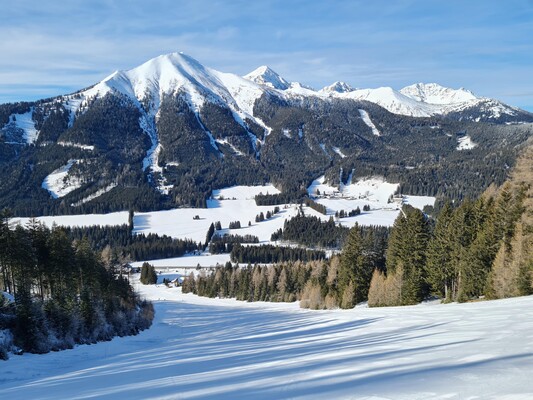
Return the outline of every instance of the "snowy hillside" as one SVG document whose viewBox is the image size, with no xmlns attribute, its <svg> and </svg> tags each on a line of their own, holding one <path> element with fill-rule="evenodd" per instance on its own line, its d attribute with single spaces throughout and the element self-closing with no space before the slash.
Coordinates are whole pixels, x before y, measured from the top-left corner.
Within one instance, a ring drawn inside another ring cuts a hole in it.
<svg viewBox="0 0 533 400">
<path fill-rule="evenodd" d="M 33 113 L 33 109 L 23 114 L 13 114 L 9 116 L 9 122 L 0 130 L 0 134 L 5 135 L 8 143 L 15 144 L 31 144 L 35 142 L 39 134 L 39 133 L 32 118 Z"/>
<path fill-rule="evenodd" d="M 262 212 L 272 211 L 275 206 L 258 206 L 253 197 L 258 194 L 276 194 L 280 191 L 270 184 L 262 186 L 237 186 L 214 191 L 205 209 L 185 208 L 147 212 L 136 212 L 134 218 L 134 233 L 154 233 L 181 239 L 191 239 L 197 242 L 204 241 L 207 230 L 211 224 L 220 221 L 223 228 L 222 232 L 243 235 L 248 234 L 258 236 L 261 242 L 269 242 L 272 233 L 282 227 L 284 222 L 298 213 L 294 204 L 279 204 L 280 212 L 270 219 L 257 223 L 254 218 Z M 337 188 L 324 183 L 324 177 L 320 177 L 309 186 L 308 193 L 319 203 L 327 206 L 327 215 L 321 214 L 310 208 L 304 207 L 305 214 L 315 215 L 326 221 L 338 211 L 343 210 L 348 211 L 358 207 L 362 210 L 365 205 L 370 206 L 370 211 L 364 212 L 357 216 L 344 218 L 338 222 L 344 226 L 351 227 L 357 223 L 364 226 L 374 225 L 391 226 L 398 215 L 402 204 L 409 204 L 421 209 L 425 206 L 434 204 L 436 198 L 425 196 L 404 196 L 389 204 L 389 199 L 398 187 L 398 183 L 389 183 L 380 178 L 362 179 Z M 127 224 L 128 212 L 117 212 L 108 214 L 49 216 L 36 218 L 49 226 L 55 224 L 59 226 L 75 226 L 114 225 Z M 240 221 L 243 228 L 230 231 L 227 227 L 233 221 Z M 14 218 L 11 222 L 24 224 L 28 222 L 29 218 Z M 48 190 L 56 190 L 61 194 L 59 187 L 53 187 Z"/>
<path fill-rule="evenodd" d="M 67 164 L 59 168 L 46 177 L 42 183 L 42 188 L 43 188 L 50 192 L 50 193 L 53 198 L 58 198 L 63 197 L 72 191 L 80 187 L 82 183 L 77 179 L 69 176 L 69 172 L 73 165 L 80 160 L 70 160 Z"/>
<path fill-rule="evenodd" d="M 29 354 L 14 357 L 1 364 L 0 397 L 12 399 L 71 399 L 76 398 L 127 399 L 325 399 L 453 399 L 530 399 L 533 395 L 533 296 L 480 303 L 439 305 L 432 304 L 395 308 L 313 311 L 299 309 L 297 304 L 249 303 L 183 295 L 179 288 L 137 285 L 142 295 L 155 301 L 156 316 L 152 328 L 132 337 L 116 338 L 111 341 L 43 355 Z"/>
</svg>

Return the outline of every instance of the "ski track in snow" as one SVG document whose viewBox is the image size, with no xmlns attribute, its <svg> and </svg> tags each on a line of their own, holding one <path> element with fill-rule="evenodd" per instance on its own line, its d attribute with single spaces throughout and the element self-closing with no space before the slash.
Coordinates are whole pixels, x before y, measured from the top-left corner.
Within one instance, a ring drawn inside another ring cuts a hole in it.
<svg viewBox="0 0 533 400">
<path fill-rule="evenodd" d="M 16 114 L 16 125 L 24 131 L 23 137 L 26 143 L 30 144 L 35 142 L 37 140 L 39 133 L 35 126 L 35 122 L 33 120 L 33 107 L 30 111 L 24 114 Z"/>
<path fill-rule="evenodd" d="M 70 142 L 57 142 L 58 145 L 65 147 L 74 147 L 79 148 L 83 150 L 88 150 L 92 151 L 96 148 L 92 145 L 86 145 L 78 143 Z"/>
<path fill-rule="evenodd" d="M 333 151 L 338 154 L 341 158 L 345 158 L 347 156 L 339 149 L 341 148 L 336 147 L 332 147 Z"/>
<path fill-rule="evenodd" d="M 100 225 L 103 226 L 107 226 L 128 225 L 128 211 L 121 211 L 107 214 L 95 214 L 73 215 L 51 216 L 43 216 L 35 218 L 50 228 L 54 225 L 70 227 L 84 227 Z M 20 224 L 24 225 L 29 222 L 30 218 L 12 218 L 9 223 L 16 224 Z"/>
<path fill-rule="evenodd" d="M 155 319 L 151 328 L 133 337 L 118 338 L 94 345 L 81 345 L 69 350 L 41 355 L 12 356 L 9 361 L 1 363 L 0 397 L 8 399 L 189 399 L 358 399 L 373 400 L 400 399 L 531 399 L 533 394 L 533 297 L 465 304 L 431 305 L 391 308 L 315 311 L 299 309 L 297 303 L 249 303 L 226 299 L 210 299 L 181 294 L 181 290 L 160 285 L 135 285 L 143 296 L 155 302 Z"/>
<path fill-rule="evenodd" d="M 110 184 L 97 190 L 97 191 L 90 195 L 74 203 L 71 203 L 71 206 L 76 207 L 86 203 L 95 199 L 106 193 L 107 193 L 113 189 L 118 186 L 115 182 Z"/>
<path fill-rule="evenodd" d="M 369 113 L 362 109 L 359 109 L 359 112 L 361 117 L 363 121 L 367 126 L 371 128 L 372 132 L 375 136 L 379 136 L 381 135 L 379 131 L 374 124 L 370 118 Z"/>
</svg>

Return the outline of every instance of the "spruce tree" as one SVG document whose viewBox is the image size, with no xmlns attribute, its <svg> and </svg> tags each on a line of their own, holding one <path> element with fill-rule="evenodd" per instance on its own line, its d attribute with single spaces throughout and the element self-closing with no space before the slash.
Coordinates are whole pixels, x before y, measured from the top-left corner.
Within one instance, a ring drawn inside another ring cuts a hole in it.
<svg viewBox="0 0 533 400">
<path fill-rule="evenodd" d="M 350 230 L 346 243 L 343 248 L 339 267 L 338 278 L 338 291 L 340 298 L 341 307 L 346 308 L 350 308 L 350 303 L 354 305 L 360 302 L 367 300 L 369 287 L 373 269 L 370 261 L 364 250 L 363 242 L 358 225 L 357 225 Z"/>
<path fill-rule="evenodd" d="M 215 233 L 215 226 L 212 222 L 211 224 L 206 235 L 206 239 L 204 245 L 204 247 L 207 247 L 212 238 L 214 233 Z"/>
<path fill-rule="evenodd" d="M 420 210 L 405 206 L 402 212 L 395 221 L 390 237 L 386 261 L 387 273 L 394 273 L 397 267 L 401 265 L 403 272 L 401 294 L 401 304 L 414 304 L 419 302 L 428 294 L 428 289 L 425 283 L 426 257 L 426 251 L 429 238 L 429 225 L 424 214 Z"/>
<path fill-rule="evenodd" d="M 157 282 L 157 274 L 154 267 L 150 264 L 148 262 L 144 262 L 141 268 L 141 274 L 140 279 L 141 283 L 148 285 L 149 284 L 156 284 Z"/>
<path fill-rule="evenodd" d="M 427 255 L 427 263 L 426 268 L 427 280 L 434 292 L 449 301 L 451 298 L 451 289 L 454 284 L 454 280 L 456 276 L 454 267 L 452 263 L 451 255 L 453 248 L 453 239 L 451 236 L 451 227 L 452 205 L 448 202 L 446 202 L 440 212 L 437 221 L 433 234 L 428 244 Z"/>
</svg>

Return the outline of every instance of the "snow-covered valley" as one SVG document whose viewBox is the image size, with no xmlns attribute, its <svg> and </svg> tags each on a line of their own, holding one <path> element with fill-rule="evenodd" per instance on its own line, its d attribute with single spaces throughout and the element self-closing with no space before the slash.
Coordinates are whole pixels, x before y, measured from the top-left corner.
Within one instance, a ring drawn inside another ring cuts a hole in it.
<svg viewBox="0 0 533 400">
<path fill-rule="evenodd" d="M 533 394 L 533 296 L 478 303 L 440 305 L 431 303 L 408 307 L 372 309 L 358 307 L 352 310 L 312 311 L 299 309 L 297 303 L 248 303 L 225 299 L 209 299 L 182 294 L 180 288 L 168 288 L 164 285 L 146 286 L 136 284 L 141 294 L 155 303 L 156 315 L 152 328 L 134 337 L 116 338 L 110 342 L 78 346 L 72 350 L 40 355 L 12 356 L 10 360 L 0 364 L 0 397 L 12 399 L 179 399 L 281 399 L 290 398 L 313 399 L 333 398 L 338 399 L 531 399 Z"/>
</svg>

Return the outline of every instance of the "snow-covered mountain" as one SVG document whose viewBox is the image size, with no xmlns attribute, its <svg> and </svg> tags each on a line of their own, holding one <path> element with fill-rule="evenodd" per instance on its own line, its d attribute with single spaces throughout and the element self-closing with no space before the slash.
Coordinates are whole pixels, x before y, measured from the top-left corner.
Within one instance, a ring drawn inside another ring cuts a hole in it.
<svg viewBox="0 0 533 400">
<path fill-rule="evenodd" d="M 229 73 L 223 73 L 204 66 L 193 58 L 182 53 L 171 53 L 154 58 L 136 68 L 126 71 L 117 71 L 82 94 L 84 98 L 100 97 L 111 91 L 120 92 L 143 104 L 151 104 L 151 110 L 157 112 L 163 95 L 180 91 L 186 95 L 189 103 L 197 111 L 201 108 L 205 100 L 226 105 L 241 117 L 253 119 L 253 106 L 256 100 L 265 93 L 274 94 L 281 98 L 302 97 L 313 97 L 360 100 L 374 103 L 395 114 L 417 117 L 426 117 L 438 115 L 451 115 L 466 119 L 477 120 L 496 120 L 505 117 L 520 120 L 523 111 L 492 99 L 478 97 L 464 88 L 456 89 L 447 88 L 434 83 L 417 83 L 398 90 L 388 87 L 382 87 L 374 89 L 355 89 L 344 82 L 336 82 L 317 91 L 310 87 L 297 82 L 289 82 L 269 67 L 262 66 L 243 77 Z M 70 110 L 75 111 L 83 103 L 79 101 L 72 101 Z"/>
<path fill-rule="evenodd" d="M 356 90 L 348 84 L 344 82 L 338 81 L 337 81 L 332 84 L 321 89 L 320 92 L 329 93 L 335 92 L 338 93 L 344 93 L 354 91 L 352 90 Z"/>
<path fill-rule="evenodd" d="M 382 87 L 375 89 L 362 89 L 341 93 L 333 91 L 329 92 L 331 96 L 347 99 L 362 100 L 368 101 L 376 104 L 395 114 L 417 117 L 448 116 L 460 119 L 477 121 L 512 122 L 525 122 L 533 120 L 531 114 L 515 107 L 510 106 L 494 99 L 478 97 L 466 89 L 456 89 L 446 88 L 434 83 L 427 84 L 419 83 L 405 87 L 398 91 L 388 87 Z"/>
<path fill-rule="evenodd" d="M 111 91 L 121 93 L 141 103 L 147 108 L 158 111 L 162 96 L 168 94 L 181 93 L 185 95 L 190 105 L 198 112 L 206 100 L 228 106 L 236 112 L 250 113 L 254 102 L 265 90 L 258 85 L 234 74 L 220 72 L 204 66 L 193 58 L 182 53 L 171 53 L 154 58 L 139 66 L 127 71 L 116 71 L 99 83 L 81 94 L 85 98 L 101 97 Z"/>
<path fill-rule="evenodd" d="M 255 70 L 244 76 L 244 78 L 259 84 L 270 87 L 274 89 L 281 90 L 285 90 L 290 87 L 290 83 L 288 82 L 282 77 L 277 73 L 267 66 L 260 66 Z"/>
<path fill-rule="evenodd" d="M 373 89 L 356 89 L 344 82 L 337 81 L 317 91 L 308 86 L 295 82 L 289 82 L 267 66 L 262 66 L 243 77 L 266 88 L 274 89 L 282 97 L 289 97 L 293 96 L 349 99 L 356 100 L 362 100 L 374 103 L 395 114 L 417 117 L 428 117 L 437 115 L 452 116 L 457 119 L 511 122 L 529 121 L 533 117 L 528 113 L 494 99 L 478 97 L 468 90 L 463 88 L 457 89 L 447 88 L 435 83 L 417 83 L 398 90 L 388 87 L 381 87 Z"/>
<path fill-rule="evenodd" d="M 456 89 L 447 88 L 435 83 L 417 83 L 403 88 L 399 91 L 406 96 L 421 102 L 441 105 L 462 103 L 479 99 L 470 91 L 463 88 L 455 90 Z"/>
<path fill-rule="evenodd" d="M 499 164 L 495 161 L 483 173 L 471 153 L 490 157 L 493 151 L 512 148 L 527 139 L 527 128 L 517 134 L 501 127 L 503 123 L 533 122 L 533 115 L 495 100 L 477 97 L 465 89 L 453 90 L 434 84 L 415 84 L 398 91 L 388 87 L 373 89 L 355 89 L 340 81 L 318 91 L 297 82 L 289 82 L 268 67 L 261 67 L 244 77 L 210 68 L 183 53 L 171 53 L 154 58 L 133 69 L 115 72 L 93 86 L 75 93 L 41 101 L 0 105 L 0 205 L 35 213 L 68 212 L 74 207 L 79 211 L 139 209 L 188 205 L 198 207 L 204 206 L 211 189 L 233 185 L 275 183 L 286 192 L 296 192 L 318 176 L 325 175 L 330 182 L 344 183 L 352 170 L 391 172 L 383 169 L 383 160 L 400 168 L 399 175 L 408 175 L 413 166 L 420 168 L 437 157 L 447 164 L 447 156 L 457 152 L 458 132 L 467 132 L 477 147 L 461 148 L 461 157 L 472 164 L 468 173 L 490 177 Z M 483 122 L 500 124 L 487 130 Z M 419 177 L 408 186 L 417 190 Z M 440 170 L 454 169 L 458 166 L 446 164 Z M 433 116 L 432 121 L 412 119 Z M 439 179 L 428 173 L 428 181 Z M 464 168 L 455 175 L 464 175 Z"/>
<path fill-rule="evenodd" d="M 362 100 L 377 104 L 392 113 L 402 115 L 417 117 L 426 117 L 437 113 L 436 107 L 433 105 L 418 101 L 407 96 L 389 87 L 381 87 L 374 89 L 360 89 L 345 93 L 332 93 L 333 97 L 338 97 L 343 99 Z"/>
</svg>

